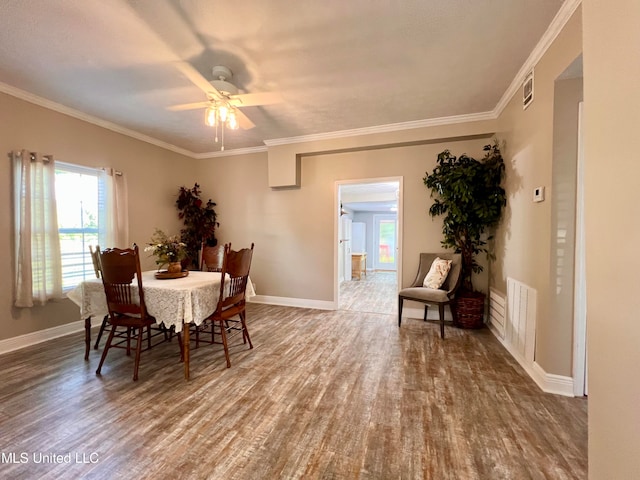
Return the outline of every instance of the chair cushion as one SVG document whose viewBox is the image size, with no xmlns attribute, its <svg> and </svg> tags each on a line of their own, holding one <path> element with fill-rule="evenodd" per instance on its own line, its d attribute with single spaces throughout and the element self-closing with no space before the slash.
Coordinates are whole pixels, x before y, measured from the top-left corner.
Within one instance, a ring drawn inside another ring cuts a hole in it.
<svg viewBox="0 0 640 480">
<path fill-rule="evenodd" d="M 439 289 L 444 283 L 450 270 L 452 262 L 451 260 L 445 260 L 437 257 L 433 262 L 423 282 L 423 286 L 432 289 Z"/>
<path fill-rule="evenodd" d="M 413 299 L 425 302 L 438 302 L 442 303 L 450 301 L 444 290 L 427 288 L 428 287 L 411 287 L 403 289 L 399 292 L 399 296 L 409 299 Z"/>
</svg>

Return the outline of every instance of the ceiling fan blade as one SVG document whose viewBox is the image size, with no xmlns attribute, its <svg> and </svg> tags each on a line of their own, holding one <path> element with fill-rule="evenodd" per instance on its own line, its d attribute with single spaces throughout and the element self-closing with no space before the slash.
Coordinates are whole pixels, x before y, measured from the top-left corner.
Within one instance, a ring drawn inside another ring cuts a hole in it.
<svg viewBox="0 0 640 480">
<path fill-rule="evenodd" d="M 198 102 L 171 106 L 167 107 L 168 110 L 173 111 L 180 111 L 191 110 L 208 107 L 212 103 L 208 101 L 201 101 L 203 102 Z"/>
<path fill-rule="evenodd" d="M 217 98 L 223 98 L 219 91 L 188 62 L 175 62 L 176 67 L 195 85 L 208 95 Z"/>
<path fill-rule="evenodd" d="M 240 127 L 241 128 L 245 130 L 251 129 L 255 127 L 255 125 L 245 114 L 238 110 L 236 110 L 236 118 Z"/>
<path fill-rule="evenodd" d="M 263 92 L 261 93 L 253 93 L 233 95 L 229 99 L 234 106 L 241 107 L 267 105 L 269 105 L 283 102 L 282 96 L 278 93 L 272 92 Z"/>
</svg>

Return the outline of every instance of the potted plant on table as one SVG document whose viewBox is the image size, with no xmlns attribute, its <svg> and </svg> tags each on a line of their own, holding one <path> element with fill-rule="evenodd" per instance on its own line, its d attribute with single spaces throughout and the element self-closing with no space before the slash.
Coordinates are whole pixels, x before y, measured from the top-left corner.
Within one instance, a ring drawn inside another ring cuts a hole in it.
<svg viewBox="0 0 640 480">
<path fill-rule="evenodd" d="M 438 154 L 437 165 L 431 173 L 427 173 L 423 179 L 425 186 L 431 190 L 431 198 L 435 199 L 428 212 L 433 217 L 443 215 L 443 232 L 444 238 L 441 243 L 444 247 L 453 249 L 462 256 L 462 284 L 453 303 L 454 325 L 469 328 L 480 328 L 483 324 L 485 294 L 474 290 L 472 282 L 472 274 L 481 272 L 483 268 L 477 261 L 477 254 L 485 253 L 490 260 L 495 258 L 488 242 L 493 238 L 492 233 L 499 222 L 506 203 L 506 193 L 502 185 L 505 173 L 505 167 L 498 143 L 496 140 L 493 145 L 484 146 L 485 156 L 480 161 L 464 154 L 457 157 L 446 150 Z"/>
<path fill-rule="evenodd" d="M 182 271 L 182 260 L 187 256 L 186 245 L 177 235 L 169 236 L 159 229 L 156 229 L 150 240 L 147 247 L 145 247 L 145 251 L 150 251 L 156 258 L 156 262 L 159 271 L 164 265 L 168 266 L 167 273 L 177 273 Z"/>
<path fill-rule="evenodd" d="M 200 198 L 201 192 L 199 184 L 195 183 L 193 188 L 180 187 L 176 204 L 179 211 L 179 219 L 183 220 L 184 227 L 181 231 L 181 239 L 186 245 L 186 258 L 183 263 L 184 266 L 199 267 L 199 254 L 203 242 L 210 246 L 214 246 L 218 243 L 214 233 L 219 224 L 217 221 L 217 214 L 214 208 L 216 205 L 210 198 L 206 203 Z"/>
</svg>

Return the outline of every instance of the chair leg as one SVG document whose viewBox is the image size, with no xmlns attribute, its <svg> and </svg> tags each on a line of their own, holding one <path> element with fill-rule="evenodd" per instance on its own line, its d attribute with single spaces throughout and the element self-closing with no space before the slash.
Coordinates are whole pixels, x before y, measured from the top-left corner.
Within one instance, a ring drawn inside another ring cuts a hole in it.
<svg viewBox="0 0 640 480">
<path fill-rule="evenodd" d="M 424 314 L 423 319 L 426 323 L 427 319 L 428 309 L 428 304 L 425 304 L 424 309 Z"/>
<path fill-rule="evenodd" d="M 246 334 L 246 339 L 248 342 L 251 350 L 253 348 L 252 344 L 247 327 L 246 326 L 246 312 L 242 312 L 240 315 L 243 334 L 243 338 L 244 340 Z"/>
<path fill-rule="evenodd" d="M 142 345 L 144 334 L 144 328 L 140 327 L 138 330 L 136 350 L 135 355 L 134 366 L 134 370 L 133 381 L 138 381 L 138 372 L 140 360 Z"/>
<path fill-rule="evenodd" d="M 98 367 L 95 374 L 100 375 L 101 373 L 101 367 L 102 367 L 105 360 L 108 352 L 111 347 L 111 345 L 114 335 L 116 328 L 115 326 L 112 326 L 104 349 Z"/>
<path fill-rule="evenodd" d="M 132 330 L 131 327 L 127 327 L 127 345 L 126 352 L 127 356 L 130 356 L 131 354 L 131 334 Z"/>
<path fill-rule="evenodd" d="M 225 355 L 227 364 L 227 368 L 230 368 L 231 364 L 230 363 L 229 351 L 227 342 L 226 331 L 224 324 L 224 321 L 220 321 L 221 334 Z"/>
<path fill-rule="evenodd" d="M 101 325 L 99 331 L 94 347 L 94 349 L 98 349 L 101 338 L 104 332 L 105 331 L 109 316 L 105 314 L 105 317 L 104 317 Z"/>
<path fill-rule="evenodd" d="M 439 311 L 441 338 L 444 339 L 444 304 L 439 304 Z"/>
<path fill-rule="evenodd" d="M 89 359 L 89 355 L 91 338 L 91 318 L 90 316 L 86 318 L 85 319 L 85 353 L 84 360 L 88 360 Z"/>
<path fill-rule="evenodd" d="M 398 313 L 398 325 L 400 328 L 401 324 L 403 304 L 403 299 L 404 298 L 399 296 Z"/>
</svg>

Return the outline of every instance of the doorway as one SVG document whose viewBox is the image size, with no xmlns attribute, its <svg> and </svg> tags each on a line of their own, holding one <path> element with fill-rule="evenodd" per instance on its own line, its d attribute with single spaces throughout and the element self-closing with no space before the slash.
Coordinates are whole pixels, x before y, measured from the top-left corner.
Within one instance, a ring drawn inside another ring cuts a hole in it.
<svg viewBox="0 0 640 480">
<path fill-rule="evenodd" d="M 582 127 L 583 77 L 582 58 L 580 54 L 554 82 L 553 141 L 551 215 L 551 278 L 550 315 L 566 325 L 573 323 L 572 338 L 567 338 L 567 342 L 572 342 L 572 360 L 573 392 L 577 397 L 587 394 L 586 375 L 586 298 L 585 249 L 583 197 L 583 134 Z"/>
<path fill-rule="evenodd" d="M 336 199 L 337 211 L 335 252 L 336 266 L 335 285 L 334 289 L 336 309 L 363 312 L 390 314 L 397 314 L 397 294 L 400 275 L 401 257 L 402 207 L 402 177 L 374 178 L 336 182 Z"/>
</svg>

